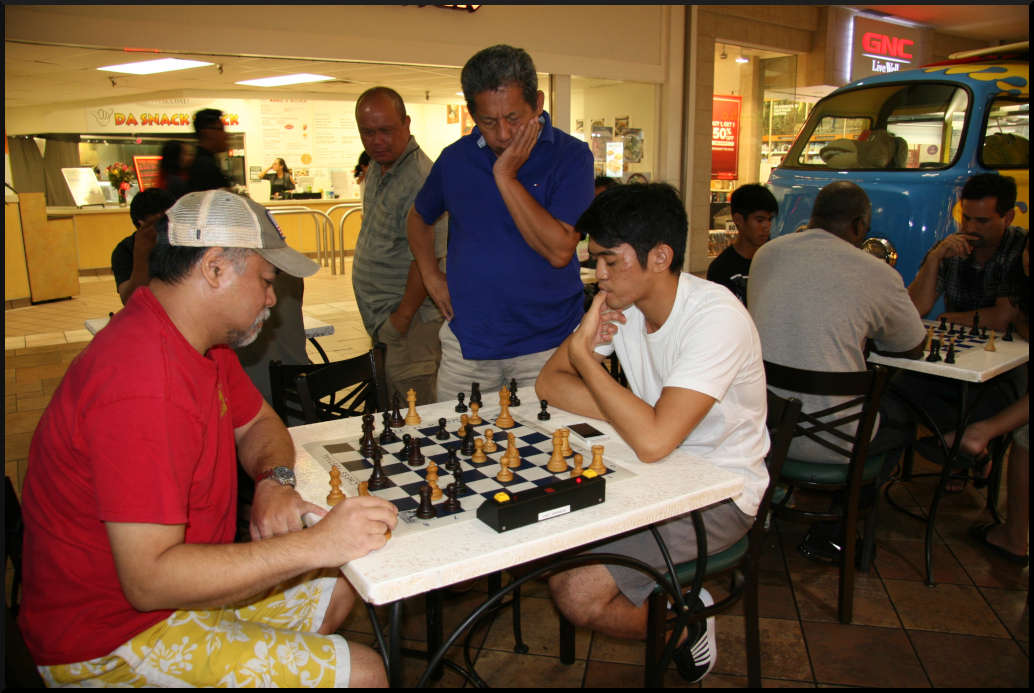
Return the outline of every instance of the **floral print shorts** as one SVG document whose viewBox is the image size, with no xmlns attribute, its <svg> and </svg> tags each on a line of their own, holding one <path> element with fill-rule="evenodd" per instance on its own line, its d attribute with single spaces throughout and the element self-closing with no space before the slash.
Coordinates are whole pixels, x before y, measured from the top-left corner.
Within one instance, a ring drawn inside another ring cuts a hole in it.
<svg viewBox="0 0 1034 693">
<path fill-rule="evenodd" d="M 47 687 L 64 686 L 180 687 L 348 687 L 350 671 L 349 647 L 343 636 L 316 634 L 325 616 L 339 571 L 311 572 L 281 584 L 262 597 L 239 607 L 213 610 L 179 610 L 107 655 L 86 662 L 38 667 Z"/>
</svg>

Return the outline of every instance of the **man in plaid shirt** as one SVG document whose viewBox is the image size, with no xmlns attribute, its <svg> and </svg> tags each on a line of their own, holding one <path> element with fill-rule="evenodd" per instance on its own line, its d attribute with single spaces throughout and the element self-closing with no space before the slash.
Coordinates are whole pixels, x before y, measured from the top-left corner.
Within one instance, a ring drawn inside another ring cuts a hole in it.
<svg viewBox="0 0 1034 693">
<path fill-rule="evenodd" d="M 962 223 L 960 231 L 946 237 L 930 249 L 909 289 L 909 294 L 921 315 L 927 315 L 940 295 L 944 295 L 947 312 L 941 316 L 954 323 L 972 325 L 975 311 L 980 313 L 979 324 L 1002 332 L 1015 317 L 1016 307 L 1008 298 L 1023 289 L 1013 286 L 1009 279 L 1013 266 L 1018 262 L 1025 243 L 1027 230 L 1010 225 L 1014 218 L 1017 190 L 1015 181 L 1010 177 L 993 174 L 980 174 L 969 179 L 962 189 L 961 198 Z"/>
</svg>

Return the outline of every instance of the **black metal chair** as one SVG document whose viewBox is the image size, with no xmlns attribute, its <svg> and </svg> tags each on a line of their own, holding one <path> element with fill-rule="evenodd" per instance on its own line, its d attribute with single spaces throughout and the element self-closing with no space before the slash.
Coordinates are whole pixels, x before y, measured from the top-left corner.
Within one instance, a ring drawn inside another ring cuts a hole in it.
<svg viewBox="0 0 1034 693">
<path fill-rule="evenodd" d="M 388 405 L 381 352 L 375 348 L 363 355 L 327 364 L 284 364 L 275 360 L 270 362 L 271 405 L 285 423 L 295 419 L 310 423 L 371 413 Z"/>
<path fill-rule="evenodd" d="M 848 397 L 843 403 L 818 411 L 802 411 L 794 435 L 809 438 L 830 451 L 830 462 L 810 462 L 787 457 L 779 480 L 781 485 L 773 502 L 773 514 L 800 522 L 826 522 L 839 521 L 841 525 L 838 615 L 841 623 L 850 623 L 852 618 L 856 547 L 855 542 L 859 513 L 866 513 L 860 569 L 867 572 L 873 555 L 878 485 L 885 481 L 880 475 L 887 453 L 868 456 L 868 449 L 880 400 L 890 372 L 880 366 L 858 372 L 827 372 L 802 370 L 765 361 L 767 385 L 797 394 Z M 828 511 L 807 510 L 789 505 L 795 489 L 837 493 L 847 496 Z M 861 508 L 862 489 L 865 485 L 874 487 Z"/>
<path fill-rule="evenodd" d="M 759 617 L 758 612 L 758 568 L 765 539 L 768 511 L 776 479 L 783 465 L 801 409 L 800 401 L 793 398 L 785 399 L 768 392 L 768 425 L 772 442 L 765 462 L 770 478 L 769 486 L 762 498 L 753 526 L 747 534 L 730 547 L 701 559 L 688 561 L 674 566 L 677 588 L 685 595 L 685 605 L 695 605 L 704 579 L 727 574 L 732 575 L 729 595 L 713 605 L 681 616 L 668 608 L 670 584 L 657 586 L 646 600 L 648 610 L 644 685 L 649 688 L 660 687 L 671 655 L 683 627 L 700 622 L 733 606 L 743 597 L 748 664 L 748 685 L 759 688 L 761 684 Z M 562 662 L 573 663 L 575 630 L 572 625 L 560 614 L 560 649 Z"/>
<path fill-rule="evenodd" d="M 20 504 L 10 478 L 5 476 L 5 562 L 10 561 L 13 571 L 9 597 L 5 597 L 4 659 L 5 663 L 4 681 L 6 689 L 33 688 L 44 688 L 43 682 L 28 651 L 17 623 L 17 615 L 19 610 L 22 578 L 22 543 L 24 528 Z"/>
</svg>

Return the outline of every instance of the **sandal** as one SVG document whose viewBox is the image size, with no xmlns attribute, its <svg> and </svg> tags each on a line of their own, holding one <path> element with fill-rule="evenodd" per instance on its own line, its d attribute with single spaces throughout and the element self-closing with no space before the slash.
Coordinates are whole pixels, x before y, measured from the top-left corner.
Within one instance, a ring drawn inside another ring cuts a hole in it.
<svg viewBox="0 0 1034 693">
<path fill-rule="evenodd" d="M 970 536 L 978 543 L 995 554 L 1013 564 L 1022 566 L 1026 566 L 1029 562 L 1029 556 L 1012 553 L 1006 549 L 989 541 L 987 536 L 989 531 L 997 525 L 992 523 L 992 524 L 972 526 L 969 531 Z"/>
</svg>

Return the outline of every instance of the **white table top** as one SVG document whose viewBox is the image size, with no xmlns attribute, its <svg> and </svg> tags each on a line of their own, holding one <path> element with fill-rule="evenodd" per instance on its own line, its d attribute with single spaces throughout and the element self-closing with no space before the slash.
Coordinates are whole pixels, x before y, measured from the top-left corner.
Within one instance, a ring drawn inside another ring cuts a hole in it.
<svg viewBox="0 0 1034 693">
<path fill-rule="evenodd" d="M 916 360 L 897 357 L 890 357 L 874 353 L 869 356 L 870 362 L 927 374 L 968 382 L 978 383 L 985 382 L 997 376 L 1029 361 L 1029 343 L 1015 334 L 1012 341 L 1002 341 L 1003 333 L 995 333 L 996 351 L 985 351 L 982 346 L 977 346 L 957 352 L 955 364 L 946 364 L 943 359 L 948 347 L 942 343 L 941 352 L 942 361 L 927 362 L 925 352 L 923 357 Z M 938 325 L 937 321 L 923 321 L 928 326 Z"/>
<path fill-rule="evenodd" d="M 306 338 L 310 338 L 333 335 L 335 331 L 335 327 L 331 324 L 326 323 L 307 315 L 303 314 L 303 322 Z M 110 319 L 109 317 L 101 317 L 89 319 L 85 321 L 85 327 L 93 336 L 99 331 L 107 325 Z"/>
<path fill-rule="evenodd" d="M 558 428 L 579 421 L 589 421 L 610 436 L 605 443 L 605 463 L 632 468 L 637 477 L 608 485 L 605 503 L 499 534 L 472 515 L 469 520 L 411 532 L 396 530 L 386 546 L 343 567 L 343 571 L 365 601 L 377 604 L 389 603 L 583 545 L 682 514 L 735 496 L 742 488 L 742 477 L 694 456 L 677 451 L 658 463 L 642 464 L 608 424 L 552 408 L 549 426 Z M 295 444 L 297 487 L 303 498 L 325 508 L 329 489 L 329 473 L 302 448 L 308 443 L 361 435 L 360 417 L 289 428 Z M 456 417 L 453 401 L 417 408 L 424 421 Z M 512 411 L 519 417 L 532 421 L 539 410 L 536 400 L 526 396 L 527 401 Z M 497 415 L 499 406 L 487 402 L 481 412 L 485 419 Z"/>
</svg>

